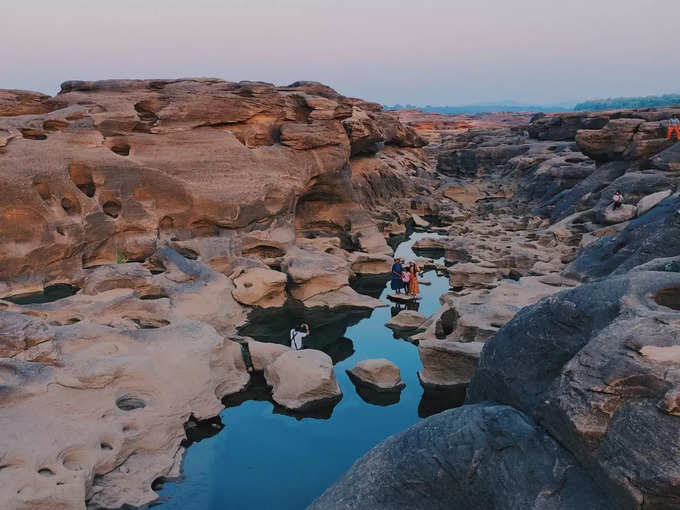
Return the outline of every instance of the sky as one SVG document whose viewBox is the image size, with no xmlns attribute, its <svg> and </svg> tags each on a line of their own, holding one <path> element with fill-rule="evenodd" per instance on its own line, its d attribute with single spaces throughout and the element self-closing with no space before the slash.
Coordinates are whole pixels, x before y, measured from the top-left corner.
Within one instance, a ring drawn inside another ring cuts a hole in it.
<svg viewBox="0 0 680 510">
<path fill-rule="evenodd" d="M 217 77 L 232 81 L 259 80 L 284 85 L 301 79 L 324 82 L 343 94 L 388 104 L 451 105 L 509 101 L 547 105 L 606 97 L 647 95 L 680 92 L 680 2 L 674 0 L 185 0 L 36 0 L 12 3 L 0 15 L 0 88 L 17 88 L 56 94 L 62 81 L 75 79 Z"/>
</svg>

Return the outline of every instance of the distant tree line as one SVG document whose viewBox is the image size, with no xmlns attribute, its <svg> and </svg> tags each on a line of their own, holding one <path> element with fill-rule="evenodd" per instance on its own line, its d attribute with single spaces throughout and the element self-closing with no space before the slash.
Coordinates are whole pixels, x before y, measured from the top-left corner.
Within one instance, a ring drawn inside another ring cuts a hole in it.
<svg viewBox="0 0 680 510">
<path fill-rule="evenodd" d="M 435 106 L 429 105 L 423 106 L 395 104 L 396 105 L 383 105 L 384 110 L 393 110 L 414 109 L 429 113 L 448 114 L 468 114 L 498 112 L 561 112 L 570 111 L 570 108 L 558 106 L 525 105 L 507 104 L 492 104 L 474 105 L 452 106 Z"/>
<path fill-rule="evenodd" d="M 680 105 L 680 94 L 667 94 L 659 96 L 629 97 L 622 97 L 603 99 L 599 99 L 587 101 L 577 104 L 573 109 L 578 111 L 581 110 L 591 111 L 615 109 L 640 108 L 660 106 Z"/>
</svg>

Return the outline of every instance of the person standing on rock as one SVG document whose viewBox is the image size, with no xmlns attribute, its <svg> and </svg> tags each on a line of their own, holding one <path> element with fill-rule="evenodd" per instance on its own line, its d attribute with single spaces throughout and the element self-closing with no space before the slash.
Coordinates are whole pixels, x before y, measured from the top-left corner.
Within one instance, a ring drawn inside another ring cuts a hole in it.
<svg viewBox="0 0 680 510">
<path fill-rule="evenodd" d="M 415 262 L 411 262 L 409 270 L 410 274 L 409 293 L 410 294 L 416 297 L 419 293 L 419 289 L 418 274 L 420 271 L 420 269 Z"/>
<path fill-rule="evenodd" d="M 615 210 L 623 205 L 623 196 L 620 191 L 617 190 L 613 196 L 612 199 L 613 205 L 613 209 Z"/>
<path fill-rule="evenodd" d="M 404 287 L 402 279 L 403 267 L 401 264 L 401 258 L 396 258 L 394 263 L 392 267 L 391 278 L 391 287 L 397 294 L 401 294 L 401 289 Z"/>
<path fill-rule="evenodd" d="M 673 133 L 675 132 L 676 140 L 680 141 L 680 120 L 677 114 L 673 114 L 669 122 L 667 136 L 667 140 L 672 140 Z"/>
<path fill-rule="evenodd" d="M 408 295 L 410 294 L 410 285 L 411 275 L 410 271 L 409 266 L 407 266 L 403 268 L 402 275 L 402 280 L 404 289 L 404 293 Z"/>
<path fill-rule="evenodd" d="M 303 339 L 310 334 L 310 329 L 308 324 L 303 323 L 298 326 L 290 330 L 290 347 L 295 350 L 301 350 L 303 346 Z"/>
</svg>

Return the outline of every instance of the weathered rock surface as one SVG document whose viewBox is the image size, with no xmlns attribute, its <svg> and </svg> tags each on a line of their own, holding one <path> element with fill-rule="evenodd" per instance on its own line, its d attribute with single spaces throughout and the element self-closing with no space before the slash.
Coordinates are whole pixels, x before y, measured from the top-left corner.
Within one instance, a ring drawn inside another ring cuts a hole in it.
<svg viewBox="0 0 680 510">
<path fill-rule="evenodd" d="M 422 386 L 427 389 L 452 389 L 467 385 L 475 372 L 478 364 L 483 343 L 477 342 L 462 343 L 438 340 L 426 340 L 420 342 L 418 346 L 418 352 L 423 365 L 423 370 L 418 371 L 418 376 Z"/>
<path fill-rule="evenodd" d="M 268 385 L 272 387 L 272 397 L 275 402 L 283 407 L 292 411 L 306 411 L 316 408 L 334 405 L 343 397 L 336 379 L 331 358 L 323 352 L 309 349 L 299 351 L 288 350 L 276 357 L 274 361 L 265 366 L 264 375 Z"/>
<path fill-rule="evenodd" d="M 675 508 L 680 502 L 680 493 L 676 483 L 678 475 L 677 453 L 667 447 L 667 442 L 680 433 L 676 397 L 679 382 L 673 352 L 679 341 L 677 324 L 680 319 L 680 273 L 637 271 L 555 295 L 523 310 L 485 346 L 478 370 L 471 383 L 468 398 L 470 402 L 492 400 L 513 406 L 531 415 L 575 455 L 584 466 L 588 467 L 598 484 L 607 489 L 620 508 L 645 508 L 656 509 Z"/>
<path fill-rule="evenodd" d="M 385 359 L 370 359 L 361 361 L 352 368 L 346 371 L 350 378 L 355 385 L 361 386 L 365 386 L 374 391 L 381 392 L 399 392 L 405 387 L 405 383 L 401 380 L 401 374 L 399 368 L 393 363 Z"/>
<path fill-rule="evenodd" d="M 222 408 L 221 397 L 241 391 L 250 381 L 242 355 L 249 351 L 254 370 L 268 372 L 277 402 L 290 409 L 303 409 L 340 398 L 329 357 L 304 351 L 305 364 L 285 346 L 227 340 L 245 319 L 247 307 L 281 307 L 289 292 L 307 307 L 376 307 L 384 304 L 349 287 L 353 274 L 381 274 L 389 270 L 391 250 L 378 226 L 413 213 L 428 215 L 434 205 L 424 201 L 411 211 L 404 197 L 420 197 L 432 180 L 420 138 L 379 105 L 345 97 L 318 83 L 298 82 L 284 88 L 258 82 L 231 83 L 216 79 L 68 81 L 56 97 L 21 91 L 0 91 L 0 298 L 64 287 L 73 295 L 51 302 L 27 304 L 31 296 L 0 303 L 0 507 L 34 510 L 142 506 L 154 501 L 153 480 L 179 475 L 185 422 L 214 417 Z"/>
<path fill-rule="evenodd" d="M 286 300 L 286 293 L 285 289 L 287 281 L 287 276 L 280 272 L 268 269 L 260 268 L 252 268 L 244 272 L 233 280 L 235 288 L 232 292 L 233 297 L 241 304 L 252 306 L 259 306 L 265 308 L 283 306 Z"/>
<path fill-rule="evenodd" d="M 478 404 L 440 413 L 381 443 L 360 460 L 308 508 L 312 510 L 357 509 L 447 509 L 454 508 L 499 510 L 504 509 L 566 510 L 593 508 L 608 510 L 615 508 L 579 464 L 527 416 L 511 407 L 492 404 Z"/>
</svg>

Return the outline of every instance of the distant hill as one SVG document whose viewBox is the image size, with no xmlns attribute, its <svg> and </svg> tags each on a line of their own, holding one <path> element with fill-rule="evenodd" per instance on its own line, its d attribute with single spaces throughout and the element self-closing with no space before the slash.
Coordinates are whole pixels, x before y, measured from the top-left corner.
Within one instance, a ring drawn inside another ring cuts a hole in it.
<svg viewBox="0 0 680 510">
<path fill-rule="evenodd" d="M 549 106 L 543 105 L 523 105 L 512 102 L 499 104 L 487 103 L 457 106 L 435 106 L 429 105 L 423 106 L 419 106 L 408 104 L 383 105 L 384 109 L 389 110 L 395 110 L 414 109 L 429 113 L 450 114 L 469 114 L 499 112 L 560 112 L 571 111 L 571 107 L 564 105 L 553 105 Z"/>
<path fill-rule="evenodd" d="M 623 97 L 591 100 L 580 103 L 575 106 L 573 110 L 602 110 L 632 108 L 639 108 L 659 106 L 680 105 L 680 94 L 666 94 L 659 96 L 629 97 Z"/>
</svg>

